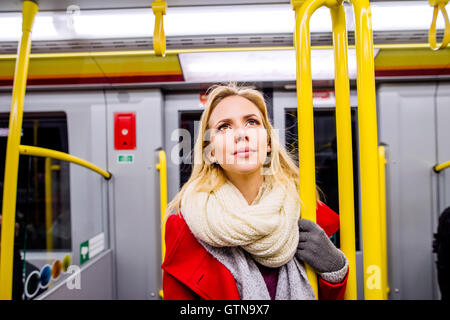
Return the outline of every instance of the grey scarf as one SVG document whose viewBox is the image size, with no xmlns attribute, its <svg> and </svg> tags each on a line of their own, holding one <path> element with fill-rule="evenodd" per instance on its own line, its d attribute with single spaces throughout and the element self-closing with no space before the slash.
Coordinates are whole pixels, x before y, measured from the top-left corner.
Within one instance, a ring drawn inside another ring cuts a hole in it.
<svg viewBox="0 0 450 320">
<path fill-rule="evenodd" d="M 211 255 L 212 255 L 228 269 L 234 277 L 240 296 L 242 300 L 269 300 L 271 299 L 263 277 L 254 261 L 247 252 L 239 247 L 214 247 L 198 239 L 197 239 Z M 295 256 L 285 264 L 280 267 L 279 272 L 275 300 L 311 300 L 315 299 L 314 293 L 307 278 L 303 265 Z"/>
</svg>

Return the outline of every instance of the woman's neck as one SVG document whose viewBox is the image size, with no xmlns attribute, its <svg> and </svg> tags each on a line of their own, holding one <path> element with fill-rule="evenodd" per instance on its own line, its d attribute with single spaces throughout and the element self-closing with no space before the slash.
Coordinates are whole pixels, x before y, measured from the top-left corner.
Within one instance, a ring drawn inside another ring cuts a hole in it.
<svg viewBox="0 0 450 320">
<path fill-rule="evenodd" d="M 260 188 L 264 180 L 264 176 L 262 176 L 259 170 L 255 170 L 257 171 L 247 174 L 225 173 L 228 179 L 241 193 L 247 201 L 249 205 L 251 204 L 258 194 Z"/>
</svg>

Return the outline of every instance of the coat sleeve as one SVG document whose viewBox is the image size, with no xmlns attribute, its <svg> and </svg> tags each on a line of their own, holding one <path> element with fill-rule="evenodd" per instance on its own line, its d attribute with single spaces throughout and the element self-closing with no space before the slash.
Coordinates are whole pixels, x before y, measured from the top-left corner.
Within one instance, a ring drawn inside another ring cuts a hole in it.
<svg viewBox="0 0 450 320">
<path fill-rule="evenodd" d="M 340 283 L 334 284 L 326 281 L 319 277 L 318 276 L 318 280 L 319 300 L 344 300 L 344 296 L 346 288 L 347 280 L 348 276 L 348 272 L 347 270 L 347 274 L 344 280 Z"/>
<path fill-rule="evenodd" d="M 323 203 L 318 200 L 317 205 L 316 217 L 317 223 L 326 233 L 329 237 L 339 230 L 339 215 L 330 208 Z M 318 280 L 319 300 L 343 300 L 344 298 L 348 276 L 348 269 L 347 273 L 343 281 L 339 283 L 330 283 L 319 277 L 318 276 Z"/>
<path fill-rule="evenodd" d="M 163 267 L 163 275 L 162 279 L 163 283 L 163 300 L 195 300 L 199 299 L 199 296 L 186 286 L 182 282 L 178 280 L 166 271 L 165 271 Z M 171 255 L 176 242 L 178 237 L 180 233 L 180 220 L 175 216 L 170 216 L 167 220 L 165 226 L 166 230 L 165 235 L 166 249 L 165 260 Z M 162 266 L 164 266 L 164 262 Z"/>
</svg>

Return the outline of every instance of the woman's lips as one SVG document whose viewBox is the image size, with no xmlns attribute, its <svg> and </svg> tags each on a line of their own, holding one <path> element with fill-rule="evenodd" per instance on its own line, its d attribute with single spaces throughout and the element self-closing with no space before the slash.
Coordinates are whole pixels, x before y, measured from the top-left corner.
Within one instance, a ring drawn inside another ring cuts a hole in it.
<svg viewBox="0 0 450 320">
<path fill-rule="evenodd" d="M 235 152 L 234 150 L 234 154 L 240 153 L 242 152 L 246 152 L 250 151 L 250 148 L 247 146 L 243 147 L 238 148 Z"/>
<path fill-rule="evenodd" d="M 249 157 L 251 152 L 254 152 L 254 150 L 249 149 L 251 148 L 246 147 L 238 150 L 234 152 L 234 155 L 241 158 L 245 158 Z"/>
<path fill-rule="evenodd" d="M 242 158 L 246 158 L 250 156 L 250 152 L 252 151 L 244 151 L 242 152 L 237 152 L 235 155 L 238 157 Z"/>
</svg>

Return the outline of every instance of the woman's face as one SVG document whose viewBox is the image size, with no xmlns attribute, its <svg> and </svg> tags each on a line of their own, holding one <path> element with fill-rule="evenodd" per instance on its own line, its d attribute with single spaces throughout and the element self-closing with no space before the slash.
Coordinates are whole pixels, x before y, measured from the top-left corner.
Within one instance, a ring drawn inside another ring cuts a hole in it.
<svg viewBox="0 0 450 320">
<path fill-rule="evenodd" d="M 212 162 L 218 162 L 225 172 L 246 174 L 251 173 L 261 168 L 265 161 L 270 148 L 268 144 L 267 133 L 262 121 L 263 117 L 257 106 L 247 99 L 239 96 L 229 96 L 218 103 L 210 115 L 208 123 L 208 127 L 210 131 L 210 142 L 207 154 Z"/>
</svg>

